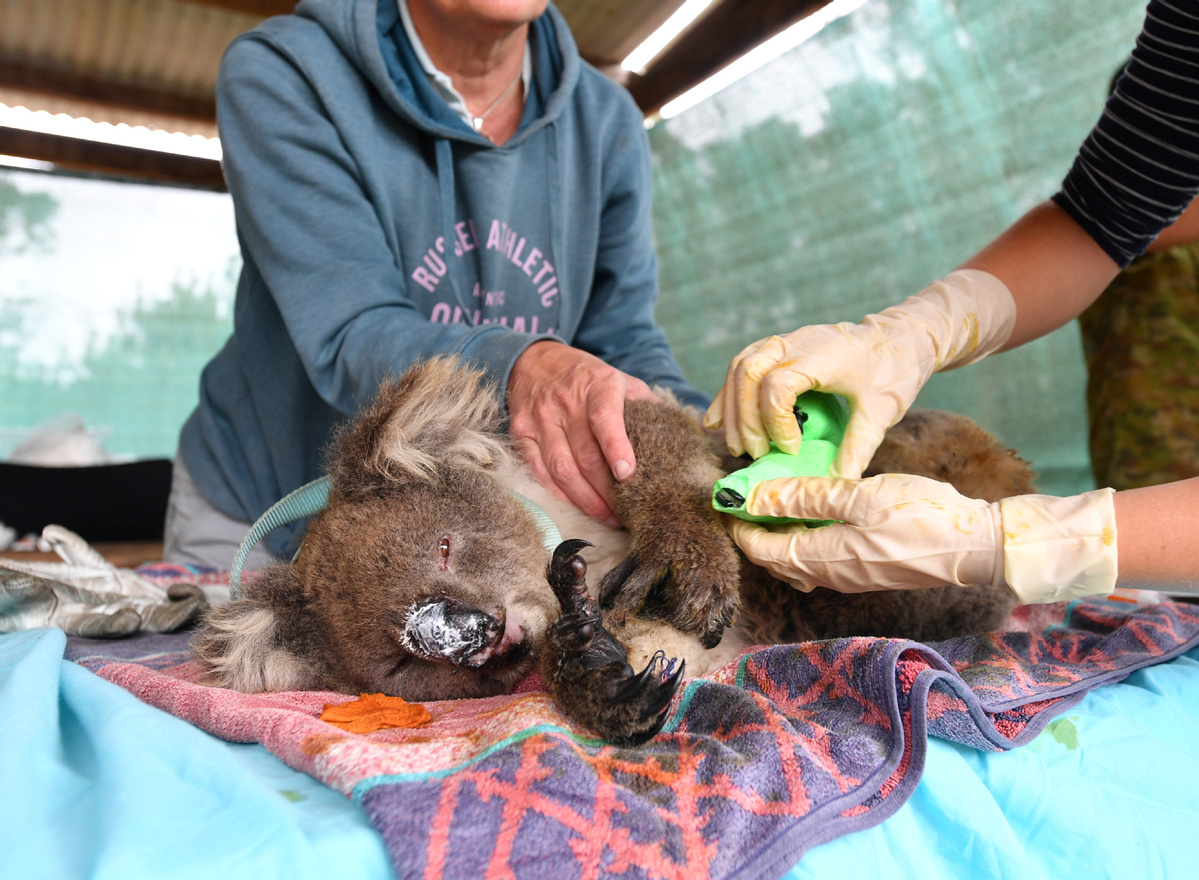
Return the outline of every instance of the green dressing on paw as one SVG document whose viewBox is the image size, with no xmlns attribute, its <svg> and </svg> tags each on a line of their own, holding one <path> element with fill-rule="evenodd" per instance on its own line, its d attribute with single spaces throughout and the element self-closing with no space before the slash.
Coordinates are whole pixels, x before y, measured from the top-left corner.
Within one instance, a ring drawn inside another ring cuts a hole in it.
<svg viewBox="0 0 1199 880">
<path fill-rule="evenodd" d="M 714 509 L 748 521 L 770 524 L 794 522 L 786 518 L 751 515 L 743 507 L 752 487 L 764 480 L 802 476 L 827 476 L 835 459 L 843 439 L 848 416 L 848 404 L 842 396 L 809 390 L 798 397 L 794 408 L 803 438 L 799 451 L 793 455 L 782 452 L 772 444 L 769 452 L 746 467 L 717 481 L 713 487 L 712 502 Z M 828 520 L 803 520 L 811 527 L 828 524 Z"/>
</svg>

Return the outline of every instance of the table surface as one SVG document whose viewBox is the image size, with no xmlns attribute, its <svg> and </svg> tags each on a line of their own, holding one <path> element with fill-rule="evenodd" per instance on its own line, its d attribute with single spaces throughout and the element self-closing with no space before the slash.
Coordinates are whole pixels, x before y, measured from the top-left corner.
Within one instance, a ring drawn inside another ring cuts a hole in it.
<svg viewBox="0 0 1199 880">
<path fill-rule="evenodd" d="M 111 563 L 120 568 L 135 568 L 144 564 L 161 561 L 163 549 L 162 542 L 128 542 L 98 543 L 91 545 Z M 62 562 L 56 553 L 51 552 L 0 550 L 0 560 L 5 558 L 28 561 Z"/>
</svg>

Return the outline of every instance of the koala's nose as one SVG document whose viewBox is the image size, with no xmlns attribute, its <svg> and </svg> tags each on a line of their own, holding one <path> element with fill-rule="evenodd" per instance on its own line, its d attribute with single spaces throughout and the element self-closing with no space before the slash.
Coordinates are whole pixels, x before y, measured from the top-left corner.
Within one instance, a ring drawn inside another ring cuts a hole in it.
<svg viewBox="0 0 1199 880">
<path fill-rule="evenodd" d="M 489 659 L 502 639 L 505 627 L 504 622 L 485 612 L 450 600 L 434 599 L 415 606 L 408 613 L 404 630 L 404 642 L 406 649 L 430 659 L 442 659 L 459 666 L 479 667 Z"/>
</svg>

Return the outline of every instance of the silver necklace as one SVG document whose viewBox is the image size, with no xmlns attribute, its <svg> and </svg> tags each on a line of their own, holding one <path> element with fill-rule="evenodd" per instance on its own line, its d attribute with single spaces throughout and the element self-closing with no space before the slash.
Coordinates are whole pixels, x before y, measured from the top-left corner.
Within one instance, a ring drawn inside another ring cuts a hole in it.
<svg viewBox="0 0 1199 880">
<path fill-rule="evenodd" d="M 490 106 L 481 114 L 477 116 L 472 115 L 473 126 L 476 131 L 482 133 L 482 128 L 486 119 L 499 105 L 503 100 L 523 77 L 523 69 L 517 76 Z"/>
</svg>

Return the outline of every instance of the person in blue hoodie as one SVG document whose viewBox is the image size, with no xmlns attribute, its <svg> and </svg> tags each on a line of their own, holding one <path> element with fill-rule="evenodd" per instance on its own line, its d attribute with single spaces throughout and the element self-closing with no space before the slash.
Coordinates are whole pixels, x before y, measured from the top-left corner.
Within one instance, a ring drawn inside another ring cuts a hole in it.
<svg viewBox="0 0 1199 880">
<path fill-rule="evenodd" d="M 235 301 L 234 334 L 202 372 L 199 405 L 182 429 L 166 532 L 165 559 L 228 568 L 249 525 L 280 497 L 322 474 L 322 451 L 336 426 L 371 398 L 380 382 L 420 358 L 453 353 L 483 368 L 507 404 L 510 430 L 539 479 L 598 519 L 615 522 L 606 497 L 610 479 L 627 479 L 636 465 L 623 424 L 623 403 L 661 385 L 701 410 L 710 400 L 686 382 L 654 317 L 658 268 L 651 240 L 651 163 L 641 115 L 628 93 L 582 60 L 563 17 L 542 0 L 302 0 L 293 15 L 272 18 L 233 41 L 224 56 L 217 85 L 218 120 L 244 264 Z M 298 544 L 299 527 L 269 535 L 268 553 L 282 557 Z M 250 558 L 250 568 L 271 558 L 261 551 Z"/>
</svg>

